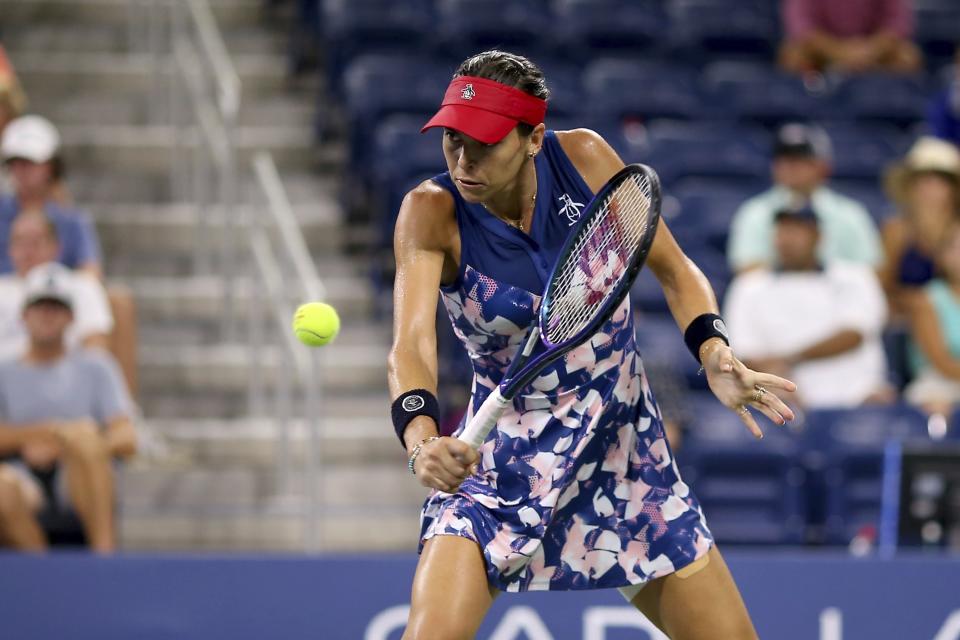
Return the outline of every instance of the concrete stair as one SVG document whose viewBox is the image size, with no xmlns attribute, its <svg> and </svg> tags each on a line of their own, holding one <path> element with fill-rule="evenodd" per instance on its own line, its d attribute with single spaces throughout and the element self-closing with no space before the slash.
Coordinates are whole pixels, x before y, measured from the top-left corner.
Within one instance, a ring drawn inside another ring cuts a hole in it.
<svg viewBox="0 0 960 640">
<path fill-rule="evenodd" d="M 227 292 L 220 278 L 197 269 L 195 247 L 216 247 L 230 225 L 218 211 L 201 211 L 176 199 L 170 185 L 171 167 L 178 162 L 177 132 L 162 123 L 169 112 L 170 56 L 160 56 L 158 68 L 130 24 L 142 6 L 128 0 L 0 0 L 5 45 L 30 97 L 32 110 L 52 118 L 61 130 L 71 192 L 98 224 L 109 282 L 128 287 L 136 298 L 139 319 L 142 428 L 152 446 L 124 468 L 120 484 L 120 529 L 124 547 L 139 550 L 170 549 L 303 550 L 307 528 L 304 512 L 309 444 L 307 426 L 297 419 L 290 422 L 285 459 L 277 415 L 250 416 L 247 397 L 252 362 L 244 324 L 260 301 L 247 247 L 239 246 L 233 315 L 238 331 L 228 340 L 221 330 Z M 329 296 L 344 321 L 341 336 L 321 353 L 323 385 L 316 486 L 320 501 L 319 536 L 324 550 L 415 549 L 418 511 L 426 491 L 406 472 L 403 454 L 390 427 L 385 365 L 391 330 L 387 321 L 376 317 L 368 264 L 345 250 L 365 243 L 370 232 L 347 227 L 339 201 L 339 183 L 346 152 L 340 143 L 314 144 L 314 118 L 325 91 L 320 78 L 288 78 L 287 25 L 265 18 L 261 0 L 209 0 L 243 86 L 236 142 L 240 160 L 240 197 L 231 222 L 257 218 L 263 207 L 248 161 L 257 150 L 271 151 Z M 268 346 L 257 357 L 267 389 L 276 384 L 282 360 L 279 346 Z M 197 137 L 185 130 L 183 140 Z"/>
</svg>

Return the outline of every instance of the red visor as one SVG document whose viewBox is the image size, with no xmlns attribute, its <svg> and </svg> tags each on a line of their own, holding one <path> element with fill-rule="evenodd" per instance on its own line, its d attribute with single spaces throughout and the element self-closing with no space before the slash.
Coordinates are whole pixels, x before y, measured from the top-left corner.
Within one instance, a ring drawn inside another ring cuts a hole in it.
<svg viewBox="0 0 960 640">
<path fill-rule="evenodd" d="M 452 80 L 445 93 L 440 109 L 421 130 L 422 132 L 435 127 L 443 127 L 456 130 L 486 144 L 498 143 L 520 122 L 536 126 L 544 121 L 547 105 L 546 101 L 528 94 L 520 90 L 489 79 L 467 76 L 461 76 Z"/>
</svg>

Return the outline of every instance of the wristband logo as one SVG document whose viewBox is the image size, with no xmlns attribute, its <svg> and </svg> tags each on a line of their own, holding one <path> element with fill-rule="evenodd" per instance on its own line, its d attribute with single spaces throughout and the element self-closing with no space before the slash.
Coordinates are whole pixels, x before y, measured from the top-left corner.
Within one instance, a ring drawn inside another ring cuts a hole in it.
<svg viewBox="0 0 960 640">
<path fill-rule="evenodd" d="M 407 397 L 403 400 L 401 405 L 404 410 L 408 412 L 414 412 L 422 409 L 425 405 L 425 401 L 423 397 L 419 395 L 412 395 Z"/>
<path fill-rule="evenodd" d="M 724 338 L 729 339 L 728 331 L 723 320 L 718 318 L 713 321 L 713 328 L 723 336 Z"/>
</svg>

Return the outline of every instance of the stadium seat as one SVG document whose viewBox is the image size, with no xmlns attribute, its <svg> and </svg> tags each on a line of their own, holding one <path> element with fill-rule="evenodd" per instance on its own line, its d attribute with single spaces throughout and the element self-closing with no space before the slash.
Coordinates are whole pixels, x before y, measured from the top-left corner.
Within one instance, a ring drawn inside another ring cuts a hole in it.
<svg viewBox="0 0 960 640">
<path fill-rule="evenodd" d="M 550 30 L 555 40 L 553 47 L 558 54 L 577 62 L 600 55 L 615 53 L 644 53 L 657 48 L 667 27 L 667 19 L 662 3 L 655 0 L 634 0 L 630 2 L 619 0 L 555 0 L 554 7 L 556 29 Z"/>
<path fill-rule="evenodd" d="M 437 107 L 452 73 L 453 69 L 428 58 L 384 55 L 364 55 L 352 61 L 344 74 L 345 106 L 349 129 L 349 150 L 351 171 L 363 175 L 371 170 L 368 164 L 374 131 L 379 121 L 394 114 L 418 114 L 422 120 L 416 127 L 417 132 Z"/>
<path fill-rule="evenodd" d="M 630 119 L 646 122 L 658 118 L 690 119 L 706 115 L 697 86 L 697 76 L 694 67 L 679 64 L 629 58 L 601 58 L 589 65 L 584 72 L 583 81 L 589 99 L 584 106 L 595 117 L 615 123 Z"/>
<path fill-rule="evenodd" d="M 861 407 L 856 409 L 811 412 L 806 416 L 805 431 L 805 464 L 814 480 L 810 486 L 815 492 L 818 485 L 822 488 L 825 501 L 824 528 L 826 542 L 833 544 L 847 544 L 864 526 L 877 525 L 880 509 L 883 476 L 883 449 L 889 441 L 928 440 L 926 417 L 911 406 Z"/>
<path fill-rule="evenodd" d="M 375 200 L 384 212 L 382 235 L 385 246 L 390 247 L 394 220 L 404 194 L 411 188 L 423 180 L 444 171 L 445 167 L 441 149 L 441 132 L 435 129 L 421 135 L 422 117 L 398 115 L 387 119 L 376 127 L 371 162 L 370 182 L 376 194 Z"/>
<path fill-rule="evenodd" d="M 947 437 L 953 440 L 960 440 L 960 406 L 957 406 L 948 421 L 948 426 Z"/>
<path fill-rule="evenodd" d="M 428 34 L 433 22 L 431 0 L 412 0 L 401 2 L 390 0 L 323 0 L 322 25 L 326 43 L 325 52 L 331 88 L 339 92 L 341 75 L 349 61 L 362 54 L 381 53 L 403 53 L 408 55 L 428 53 Z"/>
<path fill-rule="evenodd" d="M 654 313 L 668 313 L 668 307 L 661 287 L 657 279 L 649 269 L 643 269 L 638 276 L 631 289 L 631 299 L 635 308 L 642 311 Z"/>
<path fill-rule="evenodd" d="M 790 121 L 804 121 L 817 118 L 823 113 L 827 103 L 821 95 L 810 92 L 800 78 L 782 73 L 769 63 L 730 61 L 720 61 L 711 64 L 704 69 L 702 83 L 709 100 L 719 109 L 726 110 L 728 117 L 770 126 Z"/>
<path fill-rule="evenodd" d="M 544 24 L 551 22 L 548 18 L 549 6 L 545 0 L 436 0 L 437 21 L 435 39 L 443 50 L 459 60 L 477 52 L 493 48 L 504 49 L 525 55 L 534 59 L 546 49 Z"/>
<path fill-rule="evenodd" d="M 901 131 L 891 125 L 875 124 L 859 124 L 851 122 L 835 122 L 833 123 L 821 123 L 830 137 L 833 149 L 832 168 L 832 176 L 841 179 L 849 178 L 871 180 L 878 184 L 880 176 L 886 168 L 906 151 L 909 141 Z"/>
<path fill-rule="evenodd" d="M 761 128 L 741 126 L 721 126 L 705 122 L 689 123 L 662 121 L 653 123 L 646 128 L 645 135 L 625 139 L 624 155 L 636 161 L 647 162 L 657 170 L 664 184 L 669 187 L 682 178 L 694 176 L 712 178 L 729 178 L 755 180 L 760 176 L 765 177 L 769 171 L 769 151 L 771 144 L 769 134 Z"/>
<path fill-rule="evenodd" d="M 844 113 L 851 118 L 891 123 L 901 126 L 907 126 L 923 119 L 931 90 L 923 78 L 904 75 L 884 74 L 877 73 L 849 77 L 836 91 L 831 112 L 836 113 Z"/>
<path fill-rule="evenodd" d="M 765 432 L 765 439 L 757 441 L 736 414 L 711 396 L 691 396 L 691 414 L 697 418 L 687 433 L 684 446 L 678 457 L 684 480 L 692 485 L 704 509 L 708 524 L 719 542 L 730 544 L 801 544 L 805 535 L 804 472 L 799 460 L 797 438 L 790 431 L 772 425 L 762 417 L 757 417 L 758 423 Z"/>
<path fill-rule="evenodd" d="M 725 251 L 730 225 L 734 215 L 741 204 L 754 194 L 735 185 L 725 185 L 689 183 L 678 188 L 671 189 L 670 194 L 678 200 L 677 212 L 667 221 L 681 246 L 689 251 L 705 245 L 716 249 L 721 252 Z"/>
<path fill-rule="evenodd" d="M 583 110 L 583 104 L 584 96 L 581 81 L 581 71 L 577 66 L 559 61 L 553 58 L 536 61 L 545 76 L 550 94 L 548 105 L 548 117 L 574 118 L 580 121 L 577 126 L 584 126 L 583 118 L 579 117 Z"/>
<path fill-rule="evenodd" d="M 669 5 L 673 40 L 675 45 L 692 56 L 703 58 L 718 54 L 729 56 L 734 55 L 754 58 L 769 59 L 773 57 L 778 39 L 778 26 L 773 2 L 759 0 L 672 0 Z"/>
<path fill-rule="evenodd" d="M 649 309 L 649 313 L 643 313 L 637 320 L 636 326 L 638 347 L 645 362 L 670 371 L 684 378 L 689 382 L 697 377 L 699 367 L 686 348 L 679 330 L 674 320 L 665 308 L 659 309 Z M 648 278 L 655 284 L 656 280 L 646 268 L 641 273 L 641 278 Z M 635 299 L 631 294 L 631 300 Z"/>
<path fill-rule="evenodd" d="M 960 21 L 960 6 L 953 0 L 914 0 L 914 14 L 916 23 L 914 39 L 921 48 L 928 61 L 934 68 L 940 64 L 946 63 L 952 59 L 959 40 L 958 36 Z"/>
</svg>

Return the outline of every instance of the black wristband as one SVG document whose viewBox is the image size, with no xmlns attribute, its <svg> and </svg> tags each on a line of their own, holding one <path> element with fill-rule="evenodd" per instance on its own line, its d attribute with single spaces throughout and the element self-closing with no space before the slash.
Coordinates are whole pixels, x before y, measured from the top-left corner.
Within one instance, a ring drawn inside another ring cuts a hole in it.
<svg viewBox="0 0 960 640">
<path fill-rule="evenodd" d="M 716 337 L 720 338 L 729 346 L 729 341 L 727 329 L 720 315 L 709 313 L 698 316 L 689 324 L 684 333 L 684 339 L 688 348 L 696 360 L 700 362 L 699 348 L 707 340 Z"/>
<path fill-rule="evenodd" d="M 409 422 L 418 416 L 424 415 L 432 418 L 439 428 L 439 406 L 436 397 L 429 391 L 425 389 L 416 389 L 403 393 L 393 401 L 391 408 L 391 415 L 396 434 L 405 450 L 404 432 Z"/>
</svg>

